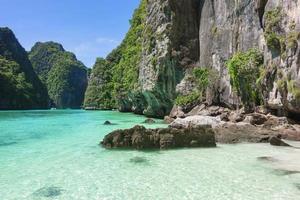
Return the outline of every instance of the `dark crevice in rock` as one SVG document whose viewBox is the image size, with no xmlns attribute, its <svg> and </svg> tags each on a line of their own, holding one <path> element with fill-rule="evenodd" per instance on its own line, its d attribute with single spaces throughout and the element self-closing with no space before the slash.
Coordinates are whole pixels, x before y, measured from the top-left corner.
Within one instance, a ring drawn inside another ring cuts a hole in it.
<svg viewBox="0 0 300 200">
<path fill-rule="evenodd" d="M 264 28 L 263 21 L 263 17 L 265 12 L 265 8 L 268 1 L 269 0 L 256 0 L 256 10 L 258 14 L 260 22 L 261 28 Z"/>
</svg>

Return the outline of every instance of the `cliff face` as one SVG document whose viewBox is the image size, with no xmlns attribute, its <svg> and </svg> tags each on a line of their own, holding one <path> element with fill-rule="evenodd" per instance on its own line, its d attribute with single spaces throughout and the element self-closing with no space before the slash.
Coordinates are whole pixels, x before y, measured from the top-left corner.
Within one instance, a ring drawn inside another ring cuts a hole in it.
<svg viewBox="0 0 300 200">
<path fill-rule="evenodd" d="M 273 111 L 292 115 L 300 113 L 299 105 L 300 101 L 299 88 L 300 76 L 299 78 L 300 56 L 299 52 L 300 20 L 300 1 L 289 0 L 285 1 L 277 0 L 255 0 L 235 1 L 231 0 L 211 1 L 202 1 L 200 12 L 199 44 L 200 46 L 199 66 L 206 66 L 217 70 L 220 76 L 220 80 L 217 95 L 208 94 L 207 99 L 230 105 L 238 104 L 240 98 L 237 97 L 230 83 L 230 77 L 225 63 L 233 55 L 239 51 L 245 52 L 251 48 L 257 48 L 262 52 L 264 60 L 264 65 L 262 69 L 260 80 L 262 83 L 255 86 L 261 88 L 263 104 Z"/>
<path fill-rule="evenodd" d="M 138 10 L 144 14 L 139 23 L 143 29 L 136 38 L 139 49 L 135 52 L 138 56 L 132 66 L 121 71 L 126 74 L 128 70 L 139 70 L 132 82 L 136 82 L 135 87 L 127 88 L 123 87 L 124 95 L 117 98 L 117 106 L 122 111 L 132 111 L 139 114 L 160 117 L 169 113 L 176 97 L 176 102 L 196 105 L 191 101 L 201 102 L 205 101 L 209 104 L 219 104 L 234 108 L 241 105 L 246 105 L 250 108 L 255 105 L 263 105 L 278 114 L 293 115 L 300 115 L 300 79 L 299 75 L 300 59 L 299 47 L 300 17 L 300 0 L 246 0 L 242 1 L 226 0 L 143 0 L 141 6 Z M 120 54 L 119 59 L 116 63 L 123 62 L 129 59 Z M 130 48 L 130 44 L 122 42 L 122 48 Z M 113 69 L 112 74 L 117 73 Z"/>
<path fill-rule="evenodd" d="M 45 84 L 46 85 L 52 102 L 52 106 L 59 108 L 79 108 L 82 106 L 84 95 L 87 85 L 87 69 L 81 62 L 77 60 L 74 54 L 66 51 L 64 49 L 61 45 L 57 43 L 51 42 L 42 43 L 38 42 L 34 46 L 29 53 L 29 57 L 34 69 L 38 75 Z"/>
<path fill-rule="evenodd" d="M 30 62 L 28 58 L 27 53 L 23 47 L 21 46 L 11 30 L 7 28 L 0 28 L 0 109 L 44 109 L 48 108 L 49 104 L 49 100 L 48 95 L 46 88 L 42 83 L 34 71 Z"/>
</svg>

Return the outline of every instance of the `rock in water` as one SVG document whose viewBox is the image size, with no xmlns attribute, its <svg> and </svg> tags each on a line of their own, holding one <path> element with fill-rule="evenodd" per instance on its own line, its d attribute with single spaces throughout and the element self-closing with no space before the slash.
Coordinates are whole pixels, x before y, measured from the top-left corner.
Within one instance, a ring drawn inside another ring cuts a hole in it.
<svg viewBox="0 0 300 200">
<path fill-rule="evenodd" d="M 155 120 L 151 118 L 149 118 L 145 120 L 144 123 L 149 124 L 154 124 L 155 122 Z"/>
<path fill-rule="evenodd" d="M 109 121 L 106 121 L 105 120 L 104 125 L 111 125 L 113 124 Z"/>
<path fill-rule="evenodd" d="M 282 142 L 281 135 L 279 135 L 271 137 L 270 142 L 271 145 L 276 146 L 281 146 L 290 147 L 290 145 L 286 143 L 283 141 Z"/>
<path fill-rule="evenodd" d="M 153 148 L 162 149 L 178 148 L 183 147 L 216 147 L 215 136 L 213 129 L 209 126 L 200 126 L 193 128 L 178 129 L 174 128 L 152 129 L 147 129 L 142 126 L 136 126 L 130 129 L 120 130 L 114 131 L 106 136 L 101 143 L 102 146 L 109 149 L 114 148 L 128 148 L 141 150 L 142 149 L 149 149 Z"/>
</svg>

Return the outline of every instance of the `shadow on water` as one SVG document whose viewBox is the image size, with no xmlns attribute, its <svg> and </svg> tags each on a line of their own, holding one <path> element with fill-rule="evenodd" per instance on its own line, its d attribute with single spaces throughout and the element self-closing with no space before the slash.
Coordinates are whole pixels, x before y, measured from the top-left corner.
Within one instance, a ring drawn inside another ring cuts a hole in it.
<svg viewBox="0 0 300 200">
<path fill-rule="evenodd" d="M 107 149 L 101 146 L 101 144 L 99 144 L 98 147 L 99 148 L 103 150 L 105 150 L 103 151 L 107 153 L 116 152 L 138 152 L 148 154 L 148 153 L 153 155 L 160 154 L 164 154 L 162 153 L 167 151 L 168 150 L 153 149 L 155 148 L 151 149 L 147 149 L 139 150 L 131 148 L 119 148 Z"/>
<path fill-rule="evenodd" d="M 132 158 L 128 161 L 131 163 L 138 164 L 145 164 L 149 165 L 150 164 L 148 159 L 144 157 L 141 157 L 137 156 Z"/>
<path fill-rule="evenodd" d="M 291 175 L 295 174 L 299 174 L 300 172 L 300 171 L 287 170 L 283 169 L 275 169 L 271 172 L 273 172 L 273 174 L 281 176 Z"/>
<path fill-rule="evenodd" d="M 256 158 L 260 161 L 269 162 L 274 162 L 278 161 L 278 160 L 270 156 L 260 156 L 262 157 L 258 157 Z"/>
<path fill-rule="evenodd" d="M 296 183 L 294 184 L 297 189 L 300 190 L 300 183 Z"/>
<path fill-rule="evenodd" d="M 51 198 L 56 197 L 60 195 L 61 195 L 64 190 L 60 187 L 51 186 L 49 187 L 44 187 L 39 189 L 33 193 L 33 196 L 44 197 Z"/>
</svg>

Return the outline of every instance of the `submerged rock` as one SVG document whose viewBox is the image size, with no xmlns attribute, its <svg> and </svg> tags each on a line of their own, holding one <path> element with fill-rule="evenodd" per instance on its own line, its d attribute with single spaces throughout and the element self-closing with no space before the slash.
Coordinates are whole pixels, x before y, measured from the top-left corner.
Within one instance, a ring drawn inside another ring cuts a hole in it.
<svg viewBox="0 0 300 200">
<path fill-rule="evenodd" d="M 130 162 L 137 164 L 146 163 L 150 162 L 144 157 L 134 157 L 130 159 Z"/>
<path fill-rule="evenodd" d="M 153 124 L 156 123 L 154 119 L 150 118 L 146 119 L 143 123 L 149 124 Z"/>
<path fill-rule="evenodd" d="M 189 128 L 183 129 L 171 128 L 147 129 L 142 126 L 136 126 L 130 129 L 120 130 L 114 131 L 106 136 L 101 143 L 102 146 L 106 148 L 121 148 L 144 149 L 152 149 L 150 148 L 165 149 L 183 147 L 216 147 L 214 132 L 211 126 L 199 126 L 196 128 Z"/>
<path fill-rule="evenodd" d="M 55 197 L 61 195 L 64 190 L 62 188 L 58 187 L 50 186 L 52 187 L 44 187 L 39 189 L 32 194 L 35 196 L 37 196 L 50 198 Z"/>
</svg>

